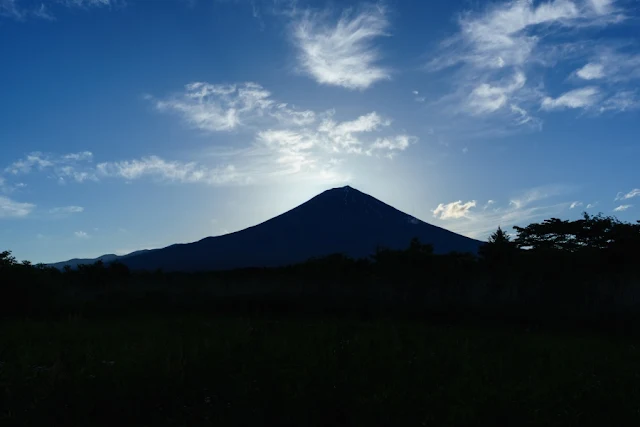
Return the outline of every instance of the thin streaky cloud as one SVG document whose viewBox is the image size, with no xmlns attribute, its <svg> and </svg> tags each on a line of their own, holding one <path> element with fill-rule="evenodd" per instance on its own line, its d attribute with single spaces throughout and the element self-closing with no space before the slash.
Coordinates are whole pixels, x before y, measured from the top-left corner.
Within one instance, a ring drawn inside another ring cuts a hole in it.
<svg viewBox="0 0 640 427">
<path fill-rule="evenodd" d="M 231 131 L 246 126 L 262 122 L 268 119 L 275 120 L 283 124 L 306 125 L 315 121 L 315 113 L 311 111 L 298 109 L 285 103 L 279 102 L 273 99 L 270 92 L 257 83 L 249 82 L 234 84 L 212 84 L 205 82 L 194 82 L 186 85 L 184 92 L 165 99 L 157 99 L 150 95 L 145 95 L 146 99 L 151 100 L 159 111 L 178 114 L 187 124 L 196 129 L 211 132 Z"/>
<path fill-rule="evenodd" d="M 640 188 L 636 188 L 626 193 L 620 192 L 616 195 L 615 201 L 621 200 L 625 200 L 640 196 Z"/>
<path fill-rule="evenodd" d="M 602 80 L 611 83 L 624 83 L 640 79 L 640 54 L 629 51 L 628 47 L 609 44 L 596 48 L 596 50 L 591 56 L 588 63 L 576 71 L 576 75 L 580 78 L 586 80 Z"/>
<path fill-rule="evenodd" d="M 9 198 L 4 196 L 0 196 L 0 219 L 13 218 L 19 218 L 28 216 L 31 212 L 35 209 L 36 205 L 31 203 L 18 202 Z"/>
<path fill-rule="evenodd" d="M 55 21 L 57 20 L 51 8 L 72 8 L 88 10 L 94 8 L 109 8 L 126 4 L 125 0 L 67 0 L 45 1 L 39 2 L 24 0 L 0 0 L 0 18 L 4 17 L 23 22 L 30 18 L 33 18 L 50 21 Z"/>
<path fill-rule="evenodd" d="M 620 205 L 613 209 L 615 210 L 612 211 L 617 212 L 622 212 L 627 210 L 634 206 L 632 205 L 626 204 L 628 205 Z"/>
<path fill-rule="evenodd" d="M 581 88 L 569 91 L 556 98 L 546 97 L 542 100 L 541 108 L 544 110 L 552 110 L 585 108 L 589 108 L 597 104 L 601 97 L 599 88 L 592 86 L 590 87 Z"/>
<path fill-rule="evenodd" d="M 182 183 L 202 183 L 214 185 L 227 184 L 242 181 L 242 177 L 236 172 L 234 165 L 228 165 L 224 167 L 210 168 L 191 162 L 168 161 L 156 156 L 150 156 L 139 159 L 111 162 L 104 162 L 97 165 L 96 172 L 99 177 L 112 178 L 119 178 L 127 180 L 136 180 L 145 177 L 150 177 L 162 181 Z"/>
<path fill-rule="evenodd" d="M 603 102 L 598 110 L 601 113 L 612 111 L 615 113 L 619 113 L 627 111 L 631 111 L 640 108 L 640 97 L 637 90 L 625 90 L 616 93 L 608 98 Z"/>
<path fill-rule="evenodd" d="M 557 110 L 582 108 L 596 113 L 607 111 L 627 111 L 636 107 L 636 100 L 627 94 L 615 96 L 616 91 L 603 88 L 591 87 L 567 90 L 556 97 L 546 93 L 545 84 L 546 71 L 564 61 L 584 61 L 581 67 L 572 74 L 578 78 L 594 80 L 611 74 L 609 64 L 601 65 L 597 58 L 585 59 L 595 55 L 599 48 L 591 39 L 590 29 L 611 26 L 626 21 L 625 11 L 614 1 L 600 0 L 554 0 L 546 2 L 535 2 L 528 0 L 515 0 L 489 3 L 479 10 L 463 12 L 458 19 L 458 31 L 448 38 L 442 41 L 426 65 L 426 70 L 434 73 L 453 68 L 442 75 L 445 87 L 450 86 L 448 92 L 430 105 L 429 115 L 442 122 L 456 118 L 455 132 L 467 131 L 472 135 L 478 133 L 476 127 L 490 127 L 494 136 L 503 136 L 517 132 L 542 130 L 542 119 L 531 115 L 532 111 L 549 113 Z M 471 118 L 461 125 L 460 113 L 467 113 Z M 564 36 L 571 36 L 570 42 Z"/>
<path fill-rule="evenodd" d="M 84 208 L 79 206 L 67 206 L 63 207 L 58 207 L 50 209 L 49 212 L 51 214 L 67 214 L 80 213 L 84 212 Z"/>
<path fill-rule="evenodd" d="M 578 207 L 583 206 L 583 203 L 578 201 L 573 201 L 575 202 L 572 202 L 569 208 L 572 209 L 574 209 Z"/>
<path fill-rule="evenodd" d="M 600 79 L 605 76 L 604 70 L 604 66 L 601 64 L 588 63 L 590 64 L 587 64 L 576 72 L 577 76 L 585 80 L 589 80 Z"/>
<path fill-rule="evenodd" d="M 382 6 L 371 6 L 356 12 L 350 9 L 346 10 L 335 23 L 328 19 L 328 12 L 318 13 L 308 11 L 295 21 L 292 28 L 292 37 L 297 48 L 300 70 L 307 74 L 320 84 L 337 86 L 353 90 L 365 90 L 378 81 L 391 79 L 391 70 L 378 64 L 382 55 L 373 42 L 380 37 L 387 35 L 386 30 L 389 24 Z"/>
</svg>

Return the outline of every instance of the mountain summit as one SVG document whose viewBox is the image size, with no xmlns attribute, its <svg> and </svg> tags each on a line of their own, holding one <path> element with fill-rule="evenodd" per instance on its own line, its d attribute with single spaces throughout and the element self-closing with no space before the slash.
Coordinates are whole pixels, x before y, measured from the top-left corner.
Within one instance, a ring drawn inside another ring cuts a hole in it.
<svg viewBox="0 0 640 427">
<path fill-rule="evenodd" d="M 192 271 L 217 270 L 250 267 L 273 267 L 302 262 L 310 258 L 340 253 L 356 258 L 366 257 L 374 253 L 377 246 L 398 249 L 407 248 L 412 237 L 418 237 L 422 243 L 432 244 L 436 253 L 445 253 L 453 251 L 476 253 L 482 242 L 465 237 L 439 227 L 423 222 L 349 186 L 326 190 L 306 202 L 282 214 L 255 226 L 226 235 L 206 238 L 194 243 L 173 245 L 165 248 L 118 258 L 132 269 L 145 269 L 150 270 L 161 268 L 165 271 Z"/>
</svg>

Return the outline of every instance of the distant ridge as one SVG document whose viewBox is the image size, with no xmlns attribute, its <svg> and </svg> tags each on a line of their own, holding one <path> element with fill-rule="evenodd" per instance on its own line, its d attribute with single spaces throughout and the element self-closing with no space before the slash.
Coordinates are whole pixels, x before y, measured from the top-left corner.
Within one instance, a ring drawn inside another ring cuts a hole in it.
<svg viewBox="0 0 640 427">
<path fill-rule="evenodd" d="M 432 244 L 436 253 L 447 253 L 452 251 L 476 253 L 483 242 L 469 238 L 419 220 L 349 186 L 327 190 L 289 211 L 249 228 L 222 236 L 208 237 L 196 242 L 187 244 L 175 244 L 162 249 L 142 251 L 119 257 L 104 259 L 113 255 L 102 256 L 104 262 L 120 261 L 135 270 L 194 271 L 221 270 L 250 267 L 277 267 L 305 261 L 310 258 L 339 253 L 356 258 L 363 258 L 373 254 L 378 246 L 394 249 L 405 249 L 413 237 L 418 237 L 422 243 Z M 51 265 L 63 266 L 80 260 L 72 260 Z M 90 263 L 96 260 L 82 260 Z"/>
<path fill-rule="evenodd" d="M 74 269 L 76 269 L 78 265 L 87 264 L 92 264 L 98 261 L 102 261 L 106 264 L 117 260 L 121 260 L 125 258 L 138 255 L 144 253 L 152 251 L 153 250 L 139 250 L 141 251 L 136 251 L 129 254 L 120 256 L 112 254 L 103 255 L 97 258 L 89 259 L 81 259 L 75 258 L 67 261 L 50 264 L 48 266 L 57 268 L 62 269 L 67 265 Z"/>
</svg>

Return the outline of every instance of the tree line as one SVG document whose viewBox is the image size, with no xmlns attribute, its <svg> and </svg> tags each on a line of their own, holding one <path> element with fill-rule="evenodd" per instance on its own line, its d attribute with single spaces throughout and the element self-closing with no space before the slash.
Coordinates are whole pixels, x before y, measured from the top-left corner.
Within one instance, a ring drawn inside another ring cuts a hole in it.
<svg viewBox="0 0 640 427">
<path fill-rule="evenodd" d="M 499 227 L 476 254 L 464 253 L 434 254 L 433 247 L 414 238 L 403 251 L 378 247 L 370 258 L 353 259 L 342 254 L 333 254 L 295 265 L 277 268 L 259 268 L 199 273 L 175 273 L 130 271 L 127 266 L 119 262 L 80 265 L 74 270 L 67 266 L 62 270 L 26 261 L 18 262 L 10 251 L 0 252 L 0 308 L 4 314 L 30 315 L 58 311 L 103 309 L 107 311 L 118 305 L 136 304 L 143 306 L 151 301 L 188 310 L 198 305 L 211 308 L 214 304 L 238 307 L 250 300 L 256 306 L 290 310 L 293 306 L 306 307 L 303 300 L 316 305 L 351 307 L 399 307 L 403 310 L 448 310 L 484 307 L 493 310 L 532 310 L 565 313 L 626 309 L 634 310 L 636 293 L 640 303 L 640 223 L 623 222 L 614 217 L 584 213 L 578 220 L 549 219 L 523 227 L 515 226 L 513 237 Z"/>
</svg>

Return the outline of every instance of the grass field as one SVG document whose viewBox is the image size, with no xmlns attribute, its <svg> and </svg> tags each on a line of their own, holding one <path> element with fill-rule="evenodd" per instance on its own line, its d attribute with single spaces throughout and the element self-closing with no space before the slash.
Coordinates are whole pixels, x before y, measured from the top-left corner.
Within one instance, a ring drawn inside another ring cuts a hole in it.
<svg viewBox="0 0 640 427">
<path fill-rule="evenodd" d="M 574 337 L 511 328 L 431 325 L 419 321 L 274 319 L 139 316 L 108 320 L 14 321 L 0 323 L 0 426 L 26 425 L 105 426 L 186 426 L 221 425 L 328 426 L 332 425 L 393 426 L 594 425 L 640 425 L 640 348 L 630 338 Z"/>
</svg>

